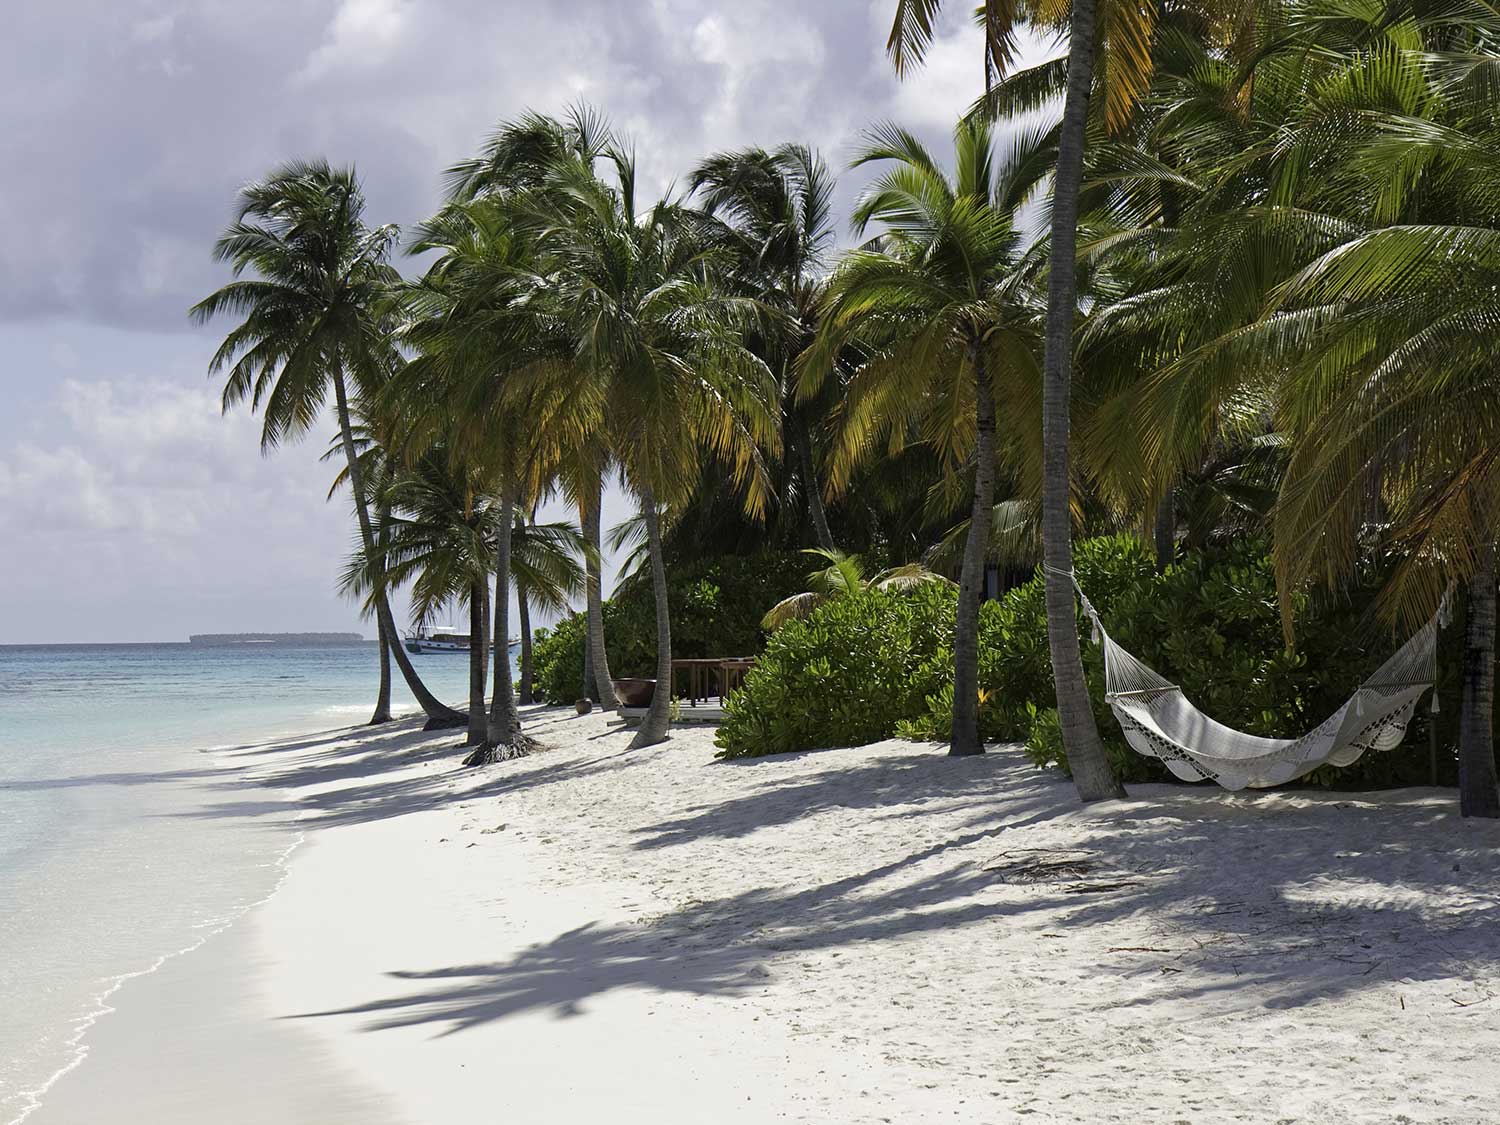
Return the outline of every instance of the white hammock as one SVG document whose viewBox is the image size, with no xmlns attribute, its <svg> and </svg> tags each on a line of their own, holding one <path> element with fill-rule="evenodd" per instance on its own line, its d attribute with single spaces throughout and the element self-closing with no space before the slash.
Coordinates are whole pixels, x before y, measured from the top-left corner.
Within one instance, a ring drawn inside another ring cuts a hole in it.
<svg viewBox="0 0 1500 1125">
<path fill-rule="evenodd" d="M 1097 612 L 1074 579 L 1075 588 L 1102 644 L 1105 658 L 1106 698 L 1131 746 L 1141 754 L 1160 759 L 1175 776 L 1186 781 L 1211 780 L 1230 790 L 1276 786 L 1306 774 L 1323 765 L 1348 766 L 1369 750 L 1390 750 L 1401 742 L 1419 697 L 1434 683 L 1437 631 L 1446 614 L 1446 595 L 1443 608 L 1355 691 L 1352 697 L 1320 725 L 1296 740 L 1261 738 L 1221 725 L 1193 706 L 1180 689 L 1110 639 Z M 1430 710 L 1438 711 L 1436 695 Z"/>
</svg>

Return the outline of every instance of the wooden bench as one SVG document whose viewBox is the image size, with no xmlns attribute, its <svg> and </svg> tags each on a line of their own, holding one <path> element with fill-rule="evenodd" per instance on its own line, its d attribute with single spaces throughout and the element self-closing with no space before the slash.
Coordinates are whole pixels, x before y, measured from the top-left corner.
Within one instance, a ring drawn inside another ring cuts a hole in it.
<svg viewBox="0 0 1500 1125">
<path fill-rule="evenodd" d="M 696 705 L 700 701 L 715 697 L 722 703 L 725 695 L 742 684 L 745 673 L 754 666 L 754 659 L 746 657 L 716 657 L 673 659 L 672 664 L 674 694 L 679 672 L 685 672 L 688 685 L 687 699 L 690 705 Z"/>
</svg>

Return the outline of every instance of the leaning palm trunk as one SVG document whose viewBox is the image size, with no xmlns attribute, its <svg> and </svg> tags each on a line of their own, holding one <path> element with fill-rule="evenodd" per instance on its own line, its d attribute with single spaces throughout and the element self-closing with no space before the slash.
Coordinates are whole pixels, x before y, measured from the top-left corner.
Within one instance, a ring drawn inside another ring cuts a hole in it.
<svg viewBox="0 0 1500 1125">
<path fill-rule="evenodd" d="M 377 615 L 377 627 L 379 651 L 379 690 L 375 709 L 370 720 L 370 726 L 392 721 L 391 704 L 391 662 L 390 645 L 401 643 L 399 637 L 389 637 Z M 389 505 L 382 505 L 380 512 L 382 529 L 380 533 L 382 552 L 386 546 L 388 537 Z"/>
<path fill-rule="evenodd" d="M 379 659 L 379 691 L 376 705 L 369 724 L 376 725 L 391 721 L 391 668 L 390 641 L 382 624 L 377 620 Z"/>
<path fill-rule="evenodd" d="M 1155 569 L 1158 574 L 1163 573 L 1175 558 L 1176 510 L 1174 493 L 1170 485 L 1156 507 L 1153 520 L 1153 539 L 1155 555 Z"/>
<path fill-rule="evenodd" d="M 821 492 L 821 488 L 811 455 L 811 440 L 806 427 L 799 417 L 791 420 L 792 442 L 796 450 L 810 517 L 819 546 L 826 551 L 832 551 L 836 549 L 828 522 Z"/>
<path fill-rule="evenodd" d="M 520 668 L 519 703 L 528 706 L 534 702 L 533 687 L 533 659 L 529 599 L 525 583 L 517 579 L 517 603 L 520 633 Z"/>
<path fill-rule="evenodd" d="M 993 508 L 995 431 L 996 427 L 994 397 L 978 339 L 970 344 L 970 359 L 975 381 L 977 433 L 975 486 L 971 519 L 961 570 L 954 639 L 954 691 L 950 753 L 956 757 L 983 753 L 984 748 L 978 725 L 978 620 Z"/>
<path fill-rule="evenodd" d="M 1497 786 L 1493 733 L 1493 705 L 1495 670 L 1496 610 L 1496 578 L 1494 570 L 1494 552 L 1492 548 L 1486 551 L 1480 568 L 1470 581 L 1469 602 L 1465 633 L 1463 698 L 1460 720 L 1459 768 L 1460 810 L 1464 817 L 1500 818 L 1500 790 Z"/>
<path fill-rule="evenodd" d="M 608 662 L 602 614 L 602 502 L 603 482 L 601 476 L 591 496 L 587 497 L 581 507 L 581 516 L 586 543 L 586 625 L 589 669 L 592 673 L 598 701 L 604 709 L 618 709 L 619 704 L 613 689 Z M 585 684 L 583 695 L 589 695 L 589 685 Z"/>
<path fill-rule="evenodd" d="M 1076 303 L 1076 230 L 1087 112 L 1095 46 L 1096 0 L 1072 0 L 1067 87 L 1054 183 L 1048 306 L 1046 322 L 1043 399 L 1043 521 L 1046 607 L 1050 650 L 1063 745 L 1079 796 L 1085 802 L 1125 795 L 1107 763 L 1093 714 L 1081 662 L 1073 587 L 1070 579 L 1072 568 L 1069 451 L 1072 340 Z"/>
<path fill-rule="evenodd" d="M 656 684 L 648 712 L 630 745 L 632 749 L 659 743 L 667 738 L 672 690 L 672 664 L 668 592 L 660 527 L 660 517 L 652 489 L 642 488 L 642 511 L 647 527 L 652 583 L 656 610 L 657 642 Z"/>
<path fill-rule="evenodd" d="M 485 692 L 487 641 L 487 624 L 485 617 L 486 583 L 481 580 L 471 583 L 469 594 L 469 631 L 470 641 L 469 664 L 469 712 L 465 745 L 476 746 L 484 743 L 487 730 L 487 721 L 485 711 Z"/>
<path fill-rule="evenodd" d="M 444 729 L 462 725 L 467 721 L 465 716 L 441 703 L 425 686 L 415 671 L 400 641 L 383 582 L 378 582 L 375 591 L 375 604 L 379 628 L 386 634 L 388 651 L 392 653 L 409 689 L 428 717 L 426 729 Z M 353 437 L 348 401 L 342 372 L 335 370 L 333 374 L 338 417 L 362 541 L 367 557 L 377 559 L 376 543 L 367 504 L 363 475 Z"/>
<path fill-rule="evenodd" d="M 492 614 L 494 639 L 493 690 L 484 742 L 463 760 L 465 765 L 483 765 L 524 755 L 531 749 L 532 742 L 521 730 L 508 651 L 509 607 L 511 580 L 511 555 L 514 501 L 508 491 L 501 496 L 501 511 L 497 532 L 496 571 Z"/>
</svg>

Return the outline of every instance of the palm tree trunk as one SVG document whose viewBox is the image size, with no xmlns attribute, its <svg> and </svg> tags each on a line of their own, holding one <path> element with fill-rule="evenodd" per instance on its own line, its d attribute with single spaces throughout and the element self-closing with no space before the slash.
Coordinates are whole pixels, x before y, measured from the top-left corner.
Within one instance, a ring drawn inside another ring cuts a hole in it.
<svg viewBox="0 0 1500 1125">
<path fill-rule="evenodd" d="M 496 567 L 492 615 L 494 640 L 493 685 L 485 741 L 463 761 L 467 765 L 483 765 L 524 755 L 531 749 L 531 740 L 521 731 L 508 650 L 509 606 L 511 582 L 511 551 L 514 516 L 514 500 L 508 489 L 502 490 L 500 517 L 497 530 Z"/>
<path fill-rule="evenodd" d="M 1076 303 L 1076 229 L 1086 123 L 1095 48 L 1096 0 L 1072 0 L 1068 77 L 1054 186 L 1043 390 L 1043 521 L 1045 589 L 1050 652 L 1064 748 L 1078 793 L 1084 802 L 1125 795 L 1108 764 L 1093 715 L 1080 656 L 1074 593 L 1070 580 L 1072 569 L 1069 452 L 1072 340 Z"/>
<path fill-rule="evenodd" d="M 369 725 L 376 725 L 391 721 L 393 717 L 391 711 L 391 658 L 390 647 L 392 643 L 400 644 L 400 637 L 392 638 L 386 633 L 383 623 L 377 614 L 377 626 L 379 653 L 379 690 L 376 704 Z M 386 529 L 389 513 L 388 505 L 381 505 L 381 543 L 382 549 L 386 546 L 388 533 Z"/>
<path fill-rule="evenodd" d="M 393 717 L 391 713 L 391 672 L 390 643 L 383 627 L 377 619 L 379 658 L 379 694 L 369 725 L 378 725 L 391 721 Z"/>
<path fill-rule="evenodd" d="M 984 747 L 978 726 L 978 623 L 994 500 L 994 460 L 996 423 L 994 397 L 979 340 L 970 343 L 970 360 L 975 380 L 977 428 L 975 485 L 970 524 L 961 569 L 954 641 L 954 694 L 950 753 L 955 756 L 983 754 Z"/>
<path fill-rule="evenodd" d="M 389 648 L 410 691 L 429 718 L 425 729 L 444 729 L 465 725 L 467 717 L 440 702 L 425 686 L 411 664 L 400 639 L 383 584 L 375 592 L 377 620 L 389 639 Z M 333 377 L 342 442 L 347 459 L 351 485 L 364 548 L 369 558 L 377 558 L 375 540 L 367 504 L 362 471 L 354 442 L 347 395 L 342 374 L 336 367 Z"/>
<path fill-rule="evenodd" d="M 375 714 L 371 714 L 371 726 L 377 726 L 381 723 L 388 723 L 392 718 L 390 711 L 390 641 L 386 636 L 386 627 L 378 618 L 374 625 L 380 633 L 380 693 L 375 699 Z"/>
<path fill-rule="evenodd" d="M 594 687 L 598 701 L 604 709 L 617 710 L 619 705 L 613 689 L 608 661 L 602 613 L 602 504 L 603 482 L 601 474 L 592 495 L 586 498 L 580 514 L 587 546 L 591 549 L 586 554 L 586 618 L 587 640 Z"/>
<path fill-rule="evenodd" d="M 584 660 L 583 665 L 583 675 L 581 691 L 577 698 L 581 700 L 588 700 L 597 703 L 598 692 L 594 682 L 592 650 L 587 631 L 587 618 L 585 624 L 585 635 L 583 639 Z"/>
<path fill-rule="evenodd" d="M 532 646 L 529 599 L 525 584 L 518 578 L 516 582 L 517 594 L 517 603 L 520 632 L 520 669 L 519 702 L 523 705 L 531 705 L 534 701 L 533 685 Z"/>
<path fill-rule="evenodd" d="M 1493 732 L 1493 706 L 1495 673 L 1496 609 L 1496 578 L 1494 570 L 1494 550 L 1491 546 L 1485 553 L 1480 568 L 1470 580 L 1468 612 L 1465 631 L 1462 708 L 1460 718 L 1459 767 L 1460 810 L 1464 817 L 1500 818 L 1500 789 L 1497 785 Z"/>
<path fill-rule="evenodd" d="M 790 419 L 792 432 L 792 443 L 795 448 L 811 521 L 818 544 L 823 550 L 832 551 L 836 549 L 828 522 L 821 492 L 821 485 L 813 464 L 810 437 L 800 417 L 793 414 Z"/>
<path fill-rule="evenodd" d="M 667 584 L 659 515 L 653 491 L 646 487 L 641 489 L 642 513 L 646 521 L 653 591 L 655 600 L 657 635 L 656 683 L 650 708 L 630 745 L 631 749 L 652 745 L 667 739 L 672 689 L 670 615 Z"/>
<path fill-rule="evenodd" d="M 1153 521 L 1153 536 L 1155 555 L 1155 569 L 1157 574 L 1162 574 L 1175 558 L 1176 518 L 1175 495 L 1170 485 L 1157 505 Z"/>
<path fill-rule="evenodd" d="M 478 746 L 484 742 L 487 730 L 485 710 L 485 681 L 486 677 L 485 656 L 488 649 L 485 616 L 486 582 L 477 580 L 469 586 L 469 631 L 470 641 L 469 664 L 469 711 L 465 746 Z"/>
<path fill-rule="evenodd" d="M 485 638 L 484 642 L 481 646 L 480 666 L 482 673 L 481 679 L 487 682 L 490 668 L 489 661 L 491 653 L 490 633 L 492 608 L 490 591 L 487 583 L 481 583 L 480 588 L 482 592 L 482 612 L 480 637 Z"/>
</svg>

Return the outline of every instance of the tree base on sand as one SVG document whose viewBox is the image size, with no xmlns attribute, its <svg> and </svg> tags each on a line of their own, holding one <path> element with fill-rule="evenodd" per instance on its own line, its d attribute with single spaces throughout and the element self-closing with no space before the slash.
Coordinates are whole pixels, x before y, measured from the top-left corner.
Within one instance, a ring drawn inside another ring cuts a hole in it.
<svg viewBox="0 0 1500 1125">
<path fill-rule="evenodd" d="M 665 732 L 645 731 L 643 722 L 643 728 L 634 737 L 626 749 L 633 750 L 656 745 L 668 741 L 669 735 Z"/>
<path fill-rule="evenodd" d="M 454 711 L 445 711 L 429 717 L 422 727 L 424 731 L 444 730 L 467 726 L 468 718 L 466 713 Z"/>
<path fill-rule="evenodd" d="M 373 726 L 380 725 L 394 721 L 394 717 L 388 713 L 383 714 L 378 714 L 374 716 L 368 721 L 367 725 Z"/>
<path fill-rule="evenodd" d="M 511 743 L 494 743 L 486 741 L 478 746 L 461 761 L 464 766 L 485 766 L 524 757 L 541 747 L 539 742 L 529 736 L 518 733 Z"/>
</svg>

